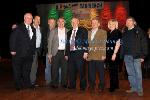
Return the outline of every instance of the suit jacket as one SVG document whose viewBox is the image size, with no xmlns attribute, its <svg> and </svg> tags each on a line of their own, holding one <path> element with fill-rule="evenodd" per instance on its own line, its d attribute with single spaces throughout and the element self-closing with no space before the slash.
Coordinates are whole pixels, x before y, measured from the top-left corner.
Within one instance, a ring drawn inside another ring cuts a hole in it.
<svg viewBox="0 0 150 100">
<path fill-rule="evenodd" d="M 42 56 L 42 52 L 44 51 L 42 51 L 44 43 L 43 39 L 44 39 L 43 33 L 43 29 L 40 25 L 41 38 L 40 48 L 39 46 L 38 50 L 38 55 L 41 56 Z M 33 27 L 34 27 L 34 26 L 33 25 Z"/>
<path fill-rule="evenodd" d="M 84 52 L 88 52 L 88 32 L 85 28 L 81 27 L 78 27 L 78 29 L 76 33 L 75 42 L 75 48 L 82 53 L 81 54 L 82 56 Z M 72 32 L 73 29 L 72 28 L 69 32 L 68 30 L 67 36 L 66 51 L 66 56 L 69 56 L 70 54 L 70 39 Z"/>
<path fill-rule="evenodd" d="M 59 45 L 58 31 L 58 28 L 55 28 L 54 31 L 53 29 L 49 35 L 48 40 L 48 54 L 54 56 L 57 54 Z M 65 39 L 66 41 L 68 29 L 65 28 Z M 65 49 L 64 52 L 65 54 Z"/>
<path fill-rule="evenodd" d="M 88 51 L 89 50 L 88 54 L 88 58 L 89 62 L 91 60 L 102 60 L 102 56 L 106 56 L 106 47 L 107 33 L 105 30 L 99 29 L 98 30 L 95 35 L 93 40 L 91 40 L 91 31 L 89 31 L 88 36 L 89 47 Z"/>
<path fill-rule="evenodd" d="M 33 34 L 32 39 L 30 39 L 28 32 L 28 31 L 25 24 L 24 23 L 19 25 L 18 26 L 14 31 L 12 31 L 10 38 L 10 51 L 16 52 L 16 56 L 19 57 L 24 57 L 31 56 L 35 53 L 36 43 L 36 32 L 35 28 L 34 28 L 31 26 Z"/>
<path fill-rule="evenodd" d="M 106 44 L 107 50 L 106 52 L 107 56 L 106 58 L 109 62 L 111 59 L 115 49 L 116 43 L 120 38 L 121 40 L 122 34 L 120 31 L 121 30 L 116 29 L 111 32 L 109 30 L 107 33 L 107 42 Z M 120 54 L 120 47 L 116 55 L 116 59 L 114 60 L 119 60 Z"/>
<path fill-rule="evenodd" d="M 48 26 L 44 28 L 42 28 L 42 44 L 43 56 L 45 56 L 48 52 L 48 39 L 50 32 L 50 30 Z"/>
</svg>

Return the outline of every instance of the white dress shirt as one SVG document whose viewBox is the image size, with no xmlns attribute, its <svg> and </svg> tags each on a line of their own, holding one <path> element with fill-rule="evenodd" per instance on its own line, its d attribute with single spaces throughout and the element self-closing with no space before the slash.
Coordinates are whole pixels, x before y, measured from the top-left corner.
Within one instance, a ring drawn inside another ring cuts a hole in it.
<svg viewBox="0 0 150 100">
<path fill-rule="evenodd" d="M 36 48 L 39 48 L 41 44 L 41 35 L 40 26 L 35 27 L 37 26 L 34 26 L 34 27 L 36 30 Z"/>
<path fill-rule="evenodd" d="M 58 50 L 65 50 L 65 46 L 66 42 L 65 37 L 65 28 L 62 29 L 58 28 L 58 33 L 59 45 Z"/>
<path fill-rule="evenodd" d="M 32 39 L 33 33 L 32 29 L 30 25 L 25 24 L 27 29 L 28 31 L 29 29 L 29 35 L 30 39 Z"/>
</svg>

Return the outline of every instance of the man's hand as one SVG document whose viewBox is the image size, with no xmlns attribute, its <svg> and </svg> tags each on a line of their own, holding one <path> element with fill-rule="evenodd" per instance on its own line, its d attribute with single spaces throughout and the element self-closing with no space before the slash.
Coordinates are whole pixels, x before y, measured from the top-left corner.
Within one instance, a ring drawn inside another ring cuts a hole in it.
<svg viewBox="0 0 150 100">
<path fill-rule="evenodd" d="M 89 53 L 84 53 L 83 58 L 83 59 L 87 60 L 88 54 Z"/>
<path fill-rule="evenodd" d="M 106 58 L 106 56 L 102 56 L 102 60 L 105 60 Z"/>
<path fill-rule="evenodd" d="M 144 62 L 144 59 L 142 58 L 139 60 L 142 62 Z"/>
<path fill-rule="evenodd" d="M 48 55 L 49 64 L 50 62 L 51 64 L 52 55 Z"/>
<path fill-rule="evenodd" d="M 11 52 L 11 55 L 14 56 L 16 55 L 16 52 Z"/>
<path fill-rule="evenodd" d="M 68 60 L 68 56 L 65 56 L 65 59 Z"/>
</svg>

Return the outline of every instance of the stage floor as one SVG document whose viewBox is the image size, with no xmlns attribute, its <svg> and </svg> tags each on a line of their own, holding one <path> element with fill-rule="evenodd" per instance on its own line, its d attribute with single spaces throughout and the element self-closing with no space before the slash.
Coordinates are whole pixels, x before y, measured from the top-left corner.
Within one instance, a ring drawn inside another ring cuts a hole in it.
<svg viewBox="0 0 150 100">
<path fill-rule="evenodd" d="M 39 87 L 38 87 L 35 89 L 29 89 L 18 91 L 15 90 L 13 82 L 13 77 L 10 60 L 6 61 L 2 64 L 1 62 L 0 67 L 0 100 L 150 100 L 150 79 L 143 79 L 144 96 L 142 97 L 137 96 L 137 94 L 135 93 L 129 94 L 125 93 L 125 90 L 130 88 L 127 80 L 125 79 L 120 79 L 120 89 L 119 89 L 113 93 L 111 93 L 108 91 L 109 83 L 108 73 L 106 70 L 106 87 L 103 93 L 99 93 L 96 91 L 95 93 L 91 93 L 88 89 L 85 91 L 84 92 L 79 90 L 79 78 L 78 80 L 77 89 L 75 90 L 70 90 L 58 89 L 54 89 L 45 86 L 44 75 L 44 67 L 42 64 L 39 68 L 38 73 L 38 81 Z"/>
</svg>

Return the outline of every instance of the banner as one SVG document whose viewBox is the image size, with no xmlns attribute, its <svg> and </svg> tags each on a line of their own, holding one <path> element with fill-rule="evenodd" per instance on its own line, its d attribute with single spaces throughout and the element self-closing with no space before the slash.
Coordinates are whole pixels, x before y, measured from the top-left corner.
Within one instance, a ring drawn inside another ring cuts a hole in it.
<svg viewBox="0 0 150 100">
<path fill-rule="evenodd" d="M 38 5 L 37 7 L 39 14 L 43 16 L 42 19 L 45 20 L 44 17 L 48 20 L 47 18 L 49 10 L 53 7 L 54 8 L 58 11 L 59 17 L 70 18 L 66 20 L 68 21 L 67 26 L 70 26 L 69 20 L 71 20 L 71 16 L 79 18 L 80 22 L 80 26 L 82 26 L 88 29 L 91 29 L 91 19 L 95 18 L 95 17 L 99 18 L 101 24 L 100 28 L 102 28 L 106 30 L 108 29 L 107 26 L 108 20 L 110 20 L 112 18 L 117 19 L 119 23 L 119 28 L 122 29 L 124 27 L 126 19 L 128 15 L 129 11 L 129 5 L 128 1 L 116 1 L 110 2 L 98 1 L 96 2 L 79 2 L 65 3 L 47 4 Z M 64 11 L 66 13 L 64 14 Z M 47 23 L 47 21 L 45 22 Z M 68 10 L 69 9 L 71 10 Z M 44 14 L 46 15 L 43 15 Z"/>
</svg>

